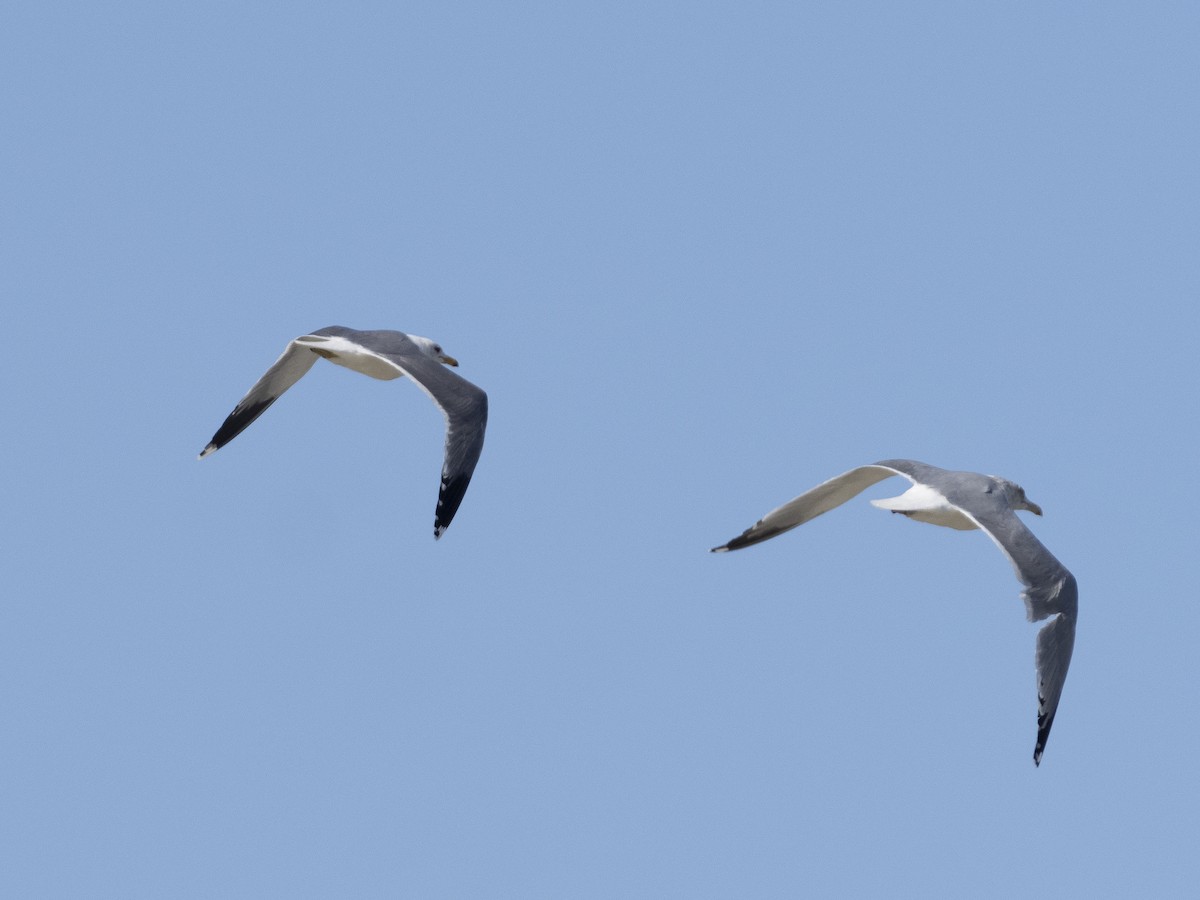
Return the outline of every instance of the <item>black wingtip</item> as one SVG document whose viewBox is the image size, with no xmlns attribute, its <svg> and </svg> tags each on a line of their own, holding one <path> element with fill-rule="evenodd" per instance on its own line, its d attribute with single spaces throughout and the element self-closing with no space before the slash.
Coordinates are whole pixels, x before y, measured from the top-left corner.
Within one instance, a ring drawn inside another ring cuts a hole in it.
<svg viewBox="0 0 1200 900">
<path fill-rule="evenodd" d="M 741 549 L 767 540 L 790 529 L 784 528 L 770 528 L 756 531 L 758 524 L 737 537 L 718 547 L 712 548 L 711 552 L 726 552 Z"/>
<path fill-rule="evenodd" d="M 1040 766 L 1040 761 L 1043 754 L 1054 719 L 1053 715 L 1048 717 L 1043 714 L 1039 714 L 1038 719 L 1038 732 L 1033 755 L 1035 766 Z"/>
<path fill-rule="evenodd" d="M 470 481 L 470 475 L 466 476 L 457 476 L 448 480 L 443 477 L 435 514 L 434 533 L 435 539 L 439 539 L 451 523 L 462 501 Z"/>
<path fill-rule="evenodd" d="M 258 418 L 266 409 L 270 407 L 276 398 L 272 398 L 263 402 L 236 407 L 225 420 L 200 455 L 202 458 L 219 449 L 228 443 Z"/>
</svg>

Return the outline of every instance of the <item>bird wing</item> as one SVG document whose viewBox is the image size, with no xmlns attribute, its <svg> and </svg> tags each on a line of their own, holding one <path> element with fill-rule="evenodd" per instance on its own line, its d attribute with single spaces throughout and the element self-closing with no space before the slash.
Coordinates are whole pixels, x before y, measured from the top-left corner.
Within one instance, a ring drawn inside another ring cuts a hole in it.
<svg viewBox="0 0 1200 900">
<path fill-rule="evenodd" d="M 283 353 L 241 400 L 228 416 L 198 457 L 203 458 L 221 448 L 244 430 L 313 366 L 319 357 L 301 342 L 307 335 L 289 342 Z"/>
<path fill-rule="evenodd" d="M 1035 764 L 1039 764 L 1057 709 L 1073 651 L 1078 607 L 1078 591 L 1076 579 L 1033 534 L 1010 508 L 974 512 L 955 504 L 992 539 L 1012 563 L 1018 579 L 1025 586 L 1022 595 L 1030 622 L 1052 619 L 1037 634 L 1035 658 L 1038 694 L 1038 731 L 1034 753 Z"/>
<path fill-rule="evenodd" d="M 721 546 L 713 548 L 712 553 L 739 549 L 764 541 L 798 526 L 846 502 L 872 485 L 895 475 L 903 475 L 916 483 L 912 475 L 890 464 L 879 463 L 855 468 L 823 483 L 768 513 L 753 526 Z"/>
<path fill-rule="evenodd" d="M 447 424 L 442 471 L 434 525 L 435 538 L 439 538 L 449 525 L 462 501 L 482 450 L 488 414 L 488 399 L 484 391 L 423 353 L 410 341 L 403 341 L 397 350 L 394 341 L 375 338 L 371 332 L 359 332 L 354 341 L 367 352 L 373 354 L 406 375 L 432 399 L 445 416 Z"/>
</svg>

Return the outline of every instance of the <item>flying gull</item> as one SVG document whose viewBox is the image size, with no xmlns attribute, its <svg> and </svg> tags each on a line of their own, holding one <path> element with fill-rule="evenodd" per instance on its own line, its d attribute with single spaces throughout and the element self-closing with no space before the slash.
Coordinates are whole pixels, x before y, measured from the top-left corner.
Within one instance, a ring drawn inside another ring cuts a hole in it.
<svg viewBox="0 0 1200 900">
<path fill-rule="evenodd" d="M 439 539 L 451 522 L 463 498 L 482 449 L 487 416 L 487 393 L 442 366 L 458 366 L 457 360 L 445 354 L 438 344 L 427 338 L 391 330 L 360 331 L 340 326 L 329 326 L 292 340 L 278 359 L 233 410 L 198 457 L 203 458 L 230 442 L 305 374 L 320 357 L 379 380 L 392 380 L 406 375 L 438 405 L 447 420 L 444 458 L 434 524 L 434 537 Z"/>
<path fill-rule="evenodd" d="M 1038 690 L 1038 729 L 1033 759 L 1038 766 L 1057 710 L 1073 649 L 1079 594 L 1074 576 L 1043 546 L 1014 513 L 1024 509 L 1041 517 L 1042 509 L 1027 499 L 1021 486 L 1001 478 L 976 473 L 951 471 L 910 460 L 887 460 L 855 468 L 818 486 L 774 510 L 742 534 L 712 552 L 735 550 L 764 541 L 798 526 L 850 500 L 870 486 L 894 475 L 904 475 L 913 485 L 900 497 L 870 501 L 874 505 L 919 521 L 961 530 L 981 529 L 995 542 L 1013 564 L 1018 580 L 1026 587 L 1022 594 L 1030 622 L 1051 619 L 1037 634 L 1035 661 Z"/>
</svg>

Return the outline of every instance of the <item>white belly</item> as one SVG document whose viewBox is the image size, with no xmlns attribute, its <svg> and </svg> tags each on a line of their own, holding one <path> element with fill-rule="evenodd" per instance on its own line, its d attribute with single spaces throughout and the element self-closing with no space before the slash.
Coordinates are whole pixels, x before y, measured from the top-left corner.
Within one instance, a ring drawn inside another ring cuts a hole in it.
<svg viewBox="0 0 1200 900">
<path fill-rule="evenodd" d="M 900 497 L 870 501 L 875 506 L 908 516 L 918 521 L 959 530 L 970 530 L 978 528 L 977 524 L 953 505 L 940 493 L 927 485 L 914 485 Z"/>
<path fill-rule="evenodd" d="M 340 337 L 307 336 L 297 340 L 333 363 L 353 370 L 378 380 L 390 380 L 402 377 L 404 373 L 390 362 L 353 342 Z"/>
</svg>

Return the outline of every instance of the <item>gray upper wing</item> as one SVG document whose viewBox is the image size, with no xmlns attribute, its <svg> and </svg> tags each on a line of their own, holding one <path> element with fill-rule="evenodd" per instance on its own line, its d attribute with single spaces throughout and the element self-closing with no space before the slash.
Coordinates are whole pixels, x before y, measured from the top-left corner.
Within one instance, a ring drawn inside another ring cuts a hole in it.
<svg viewBox="0 0 1200 900">
<path fill-rule="evenodd" d="M 956 474 L 944 469 L 914 460 L 904 459 L 890 459 L 877 462 L 876 466 L 888 468 L 908 478 L 915 484 L 924 484 L 941 490 L 941 486 L 948 476 Z"/>
<path fill-rule="evenodd" d="M 368 350 L 386 359 L 407 375 L 430 396 L 443 413 L 447 422 L 443 466 L 435 517 L 435 538 L 439 538 L 451 522 L 463 498 L 482 451 L 488 413 L 488 399 L 484 391 L 420 351 L 414 343 L 397 333 L 357 332 L 353 338 Z"/>
<path fill-rule="evenodd" d="M 1034 753 L 1035 764 L 1039 764 L 1058 706 L 1073 651 L 1078 607 L 1078 591 L 1076 579 L 1031 532 L 1012 510 L 991 503 L 977 509 L 963 508 L 997 544 L 1013 564 L 1017 577 L 1025 588 L 1022 594 L 1030 621 L 1052 620 L 1038 632 L 1035 657 L 1038 692 L 1038 732 Z"/>
</svg>

